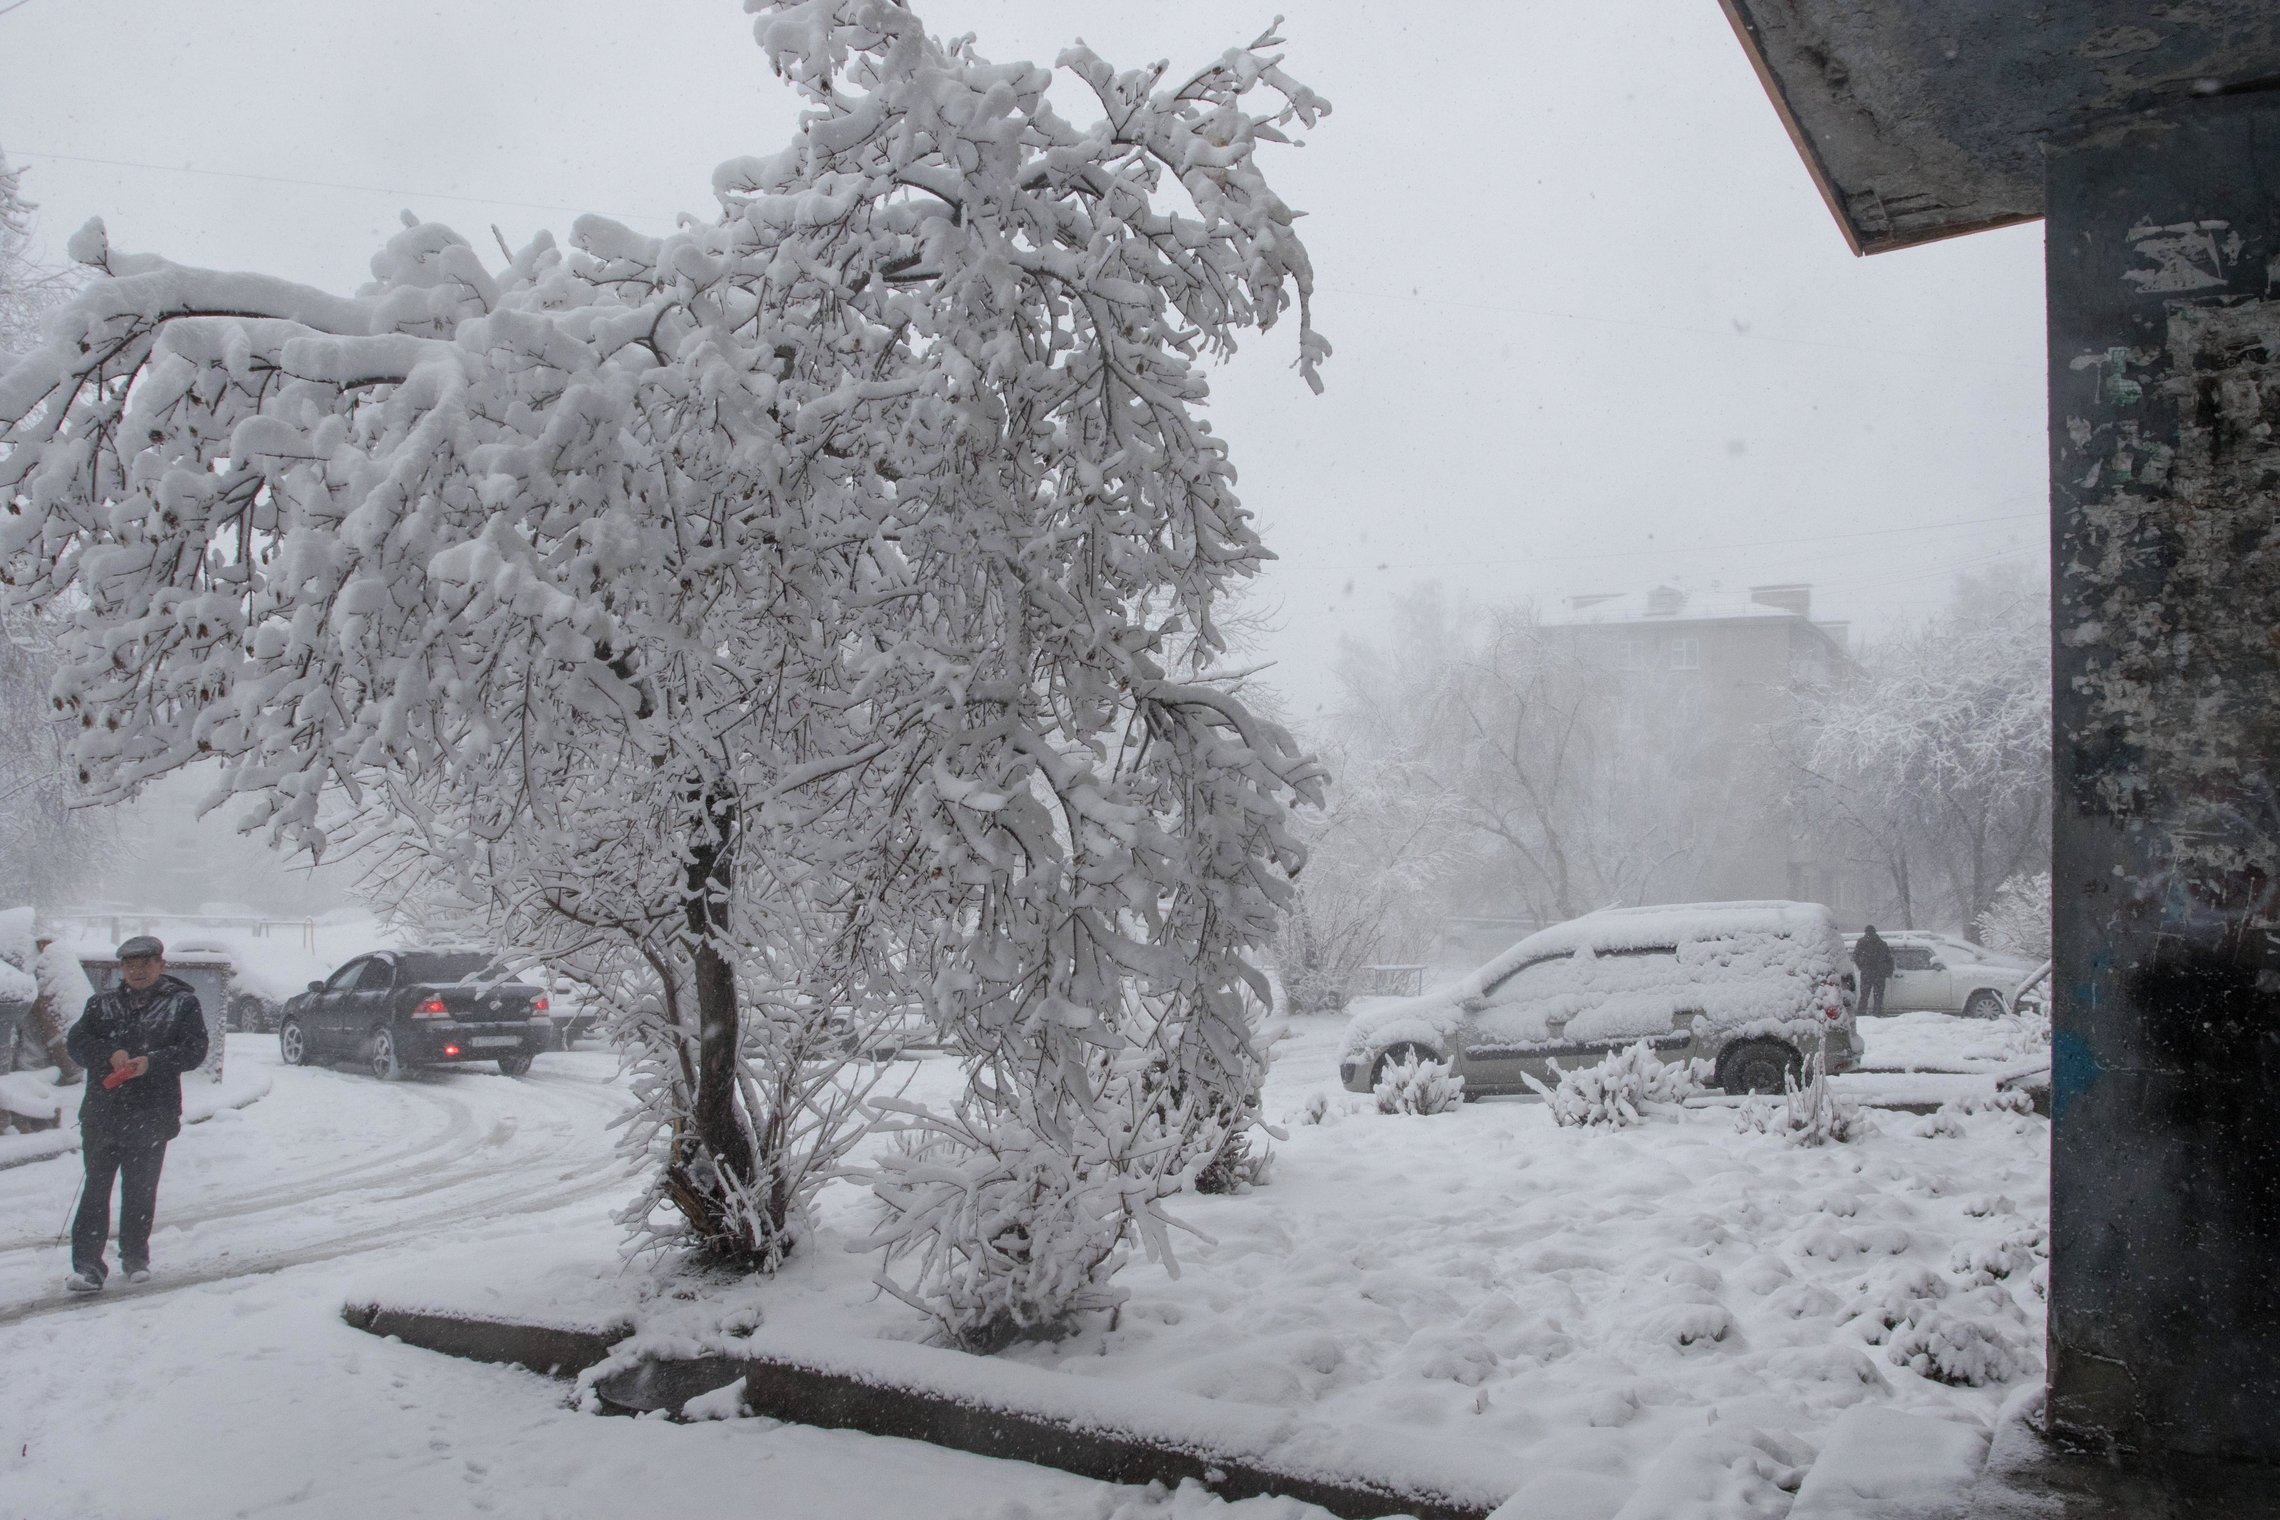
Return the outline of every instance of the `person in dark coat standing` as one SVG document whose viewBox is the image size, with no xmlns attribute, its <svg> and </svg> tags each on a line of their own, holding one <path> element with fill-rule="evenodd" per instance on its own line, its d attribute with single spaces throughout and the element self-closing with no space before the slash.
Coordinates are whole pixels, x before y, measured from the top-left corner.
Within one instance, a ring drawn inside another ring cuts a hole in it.
<svg viewBox="0 0 2280 1520">
<path fill-rule="evenodd" d="M 1883 1013 L 1886 985 L 1894 971 L 1895 965 L 1891 950 L 1872 925 L 1867 925 L 1853 948 L 1852 956 L 1860 979 L 1860 998 L 1858 1012 L 1860 1016 L 1878 1016 Z"/>
<path fill-rule="evenodd" d="M 193 988 L 165 972 L 162 943 L 151 936 L 135 936 L 118 947 L 121 983 L 93 996 L 65 1039 L 72 1057 L 90 1073 L 80 1112 L 85 1183 L 72 1230 L 72 1272 L 65 1285 L 75 1293 L 99 1292 L 108 1276 L 105 1258 L 114 1178 L 123 1182 L 119 1228 L 121 1265 L 130 1283 L 149 1278 L 149 1243 L 165 1149 L 180 1130 L 181 1074 L 201 1065 L 209 1050 L 204 1015 Z"/>
</svg>

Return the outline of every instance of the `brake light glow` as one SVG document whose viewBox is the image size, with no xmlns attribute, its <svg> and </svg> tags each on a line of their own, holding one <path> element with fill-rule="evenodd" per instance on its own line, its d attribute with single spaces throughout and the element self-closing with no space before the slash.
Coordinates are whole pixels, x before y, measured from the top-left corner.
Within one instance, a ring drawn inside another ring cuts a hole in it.
<svg viewBox="0 0 2280 1520">
<path fill-rule="evenodd" d="M 430 1018 L 447 1016 L 448 1010 L 443 1000 L 431 997 L 418 1004 L 414 1009 L 411 1016 L 415 1018 Z"/>
<path fill-rule="evenodd" d="M 455 1044 L 447 1044 L 444 1048 L 444 1054 L 448 1056 L 457 1056 L 461 1054 L 461 1048 Z"/>
<path fill-rule="evenodd" d="M 531 1012 L 535 1015 L 544 1015 L 549 1011 L 550 1003 L 546 996 L 540 995 L 531 1002 Z"/>
</svg>

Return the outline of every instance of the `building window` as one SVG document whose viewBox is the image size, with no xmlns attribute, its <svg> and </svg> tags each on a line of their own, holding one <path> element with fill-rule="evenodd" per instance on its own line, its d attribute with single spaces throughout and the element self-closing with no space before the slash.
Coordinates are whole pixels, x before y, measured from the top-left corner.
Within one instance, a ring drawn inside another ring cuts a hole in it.
<svg viewBox="0 0 2280 1520">
<path fill-rule="evenodd" d="M 1702 664 L 1700 638 L 1693 636 L 1681 636 L 1670 639 L 1670 667 L 1675 670 L 1699 670 Z"/>
<path fill-rule="evenodd" d="M 1625 638 L 1619 641 L 1618 652 L 1619 669 L 1630 671 L 1644 670 L 1648 664 L 1647 647 L 1645 641 L 1635 638 Z"/>
</svg>

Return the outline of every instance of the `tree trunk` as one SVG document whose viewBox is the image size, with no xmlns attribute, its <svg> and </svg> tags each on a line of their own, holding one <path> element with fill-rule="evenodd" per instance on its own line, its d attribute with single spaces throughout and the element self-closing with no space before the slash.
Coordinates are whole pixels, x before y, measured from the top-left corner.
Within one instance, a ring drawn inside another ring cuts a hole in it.
<svg viewBox="0 0 2280 1520">
<path fill-rule="evenodd" d="M 760 1187 L 752 1135 L 744 1121 L 738 1079 L 741 1031 L 735 966 L 720 944 L 727 929 L 726 905 L 733 883 L 732 845 L 736 821 L 733 804 L 709 794 L 702 798 L 687 869 L 684 913 L 693 950 L 694 984 L 699 1023 L 699 1060 L 690 1129 L 676 1163 L 674 1199 L 704 1244 L 724 1254 L 742 1257 L 762 1254 L 769 1241 L 754 1232 L 754 1221 L 733 1206 L 739 1192 L 766 1206 L 773 1190 Z M 760 1232 L 771 1237 L 782 1221 L 767 1221 Z"/>
</svg>

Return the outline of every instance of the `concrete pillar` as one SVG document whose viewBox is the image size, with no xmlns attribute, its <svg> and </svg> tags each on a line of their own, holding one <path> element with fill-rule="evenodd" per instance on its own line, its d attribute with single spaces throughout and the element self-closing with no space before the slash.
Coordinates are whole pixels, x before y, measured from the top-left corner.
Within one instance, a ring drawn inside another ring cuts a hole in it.
<svg viewBox="0 0 2280 1520">
<path fill-rule="evenodd" d="M 2280 93 L 2194 99 L 2119 123 L 2050 154 L 2047 223 L 2055 604 L 2054 934 L 2056 943 L 2050 1364 L 2052 1420 L 2061 1431 L 2128 1448 L 2280 1461 L 2280 784 Z"/>
</svg>

